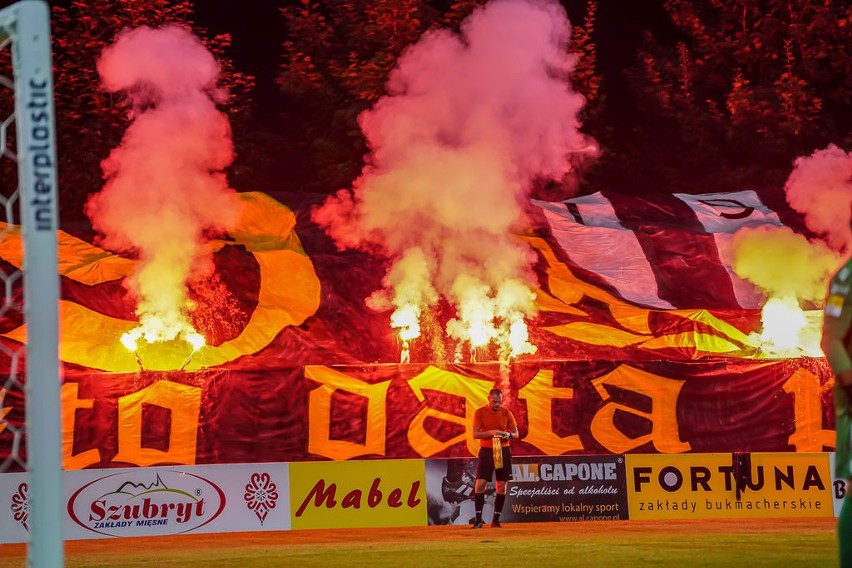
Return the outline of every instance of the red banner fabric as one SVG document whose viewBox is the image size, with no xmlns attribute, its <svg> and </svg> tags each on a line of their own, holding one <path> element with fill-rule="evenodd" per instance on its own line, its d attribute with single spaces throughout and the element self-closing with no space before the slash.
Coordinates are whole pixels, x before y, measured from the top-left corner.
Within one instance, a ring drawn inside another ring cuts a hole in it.
<svg viewBox="0 0 852 568">
<path fill-rule="evenodd" d="M 312 366 L 264 371 L 141 372 L 123 374 L 68 370 L 62 387 L 64 464 L 66 469 L 177 464 L 475 456 L 477 446 L 469 433 L 474 410 L 485 404 L 488 390 L 496 386 L 504 390 L 506 403 L 518 419 L 521 439 L 512 443 L 514 455 L 728 452 L 830 451 L 834 443 L 831 376 L 823 358 L 760 362 L 730 359 L 691 361 L 629 362 L 603 361 L 529 362 L 505 366 L 495 363 L 441 366 L 415 365 L 382 365 L 342 367 Z M 23 457 L 24 396 L 14 385 L 0 403 L 5 419 L 0 430 L 0 462 Z"/>
</svg>

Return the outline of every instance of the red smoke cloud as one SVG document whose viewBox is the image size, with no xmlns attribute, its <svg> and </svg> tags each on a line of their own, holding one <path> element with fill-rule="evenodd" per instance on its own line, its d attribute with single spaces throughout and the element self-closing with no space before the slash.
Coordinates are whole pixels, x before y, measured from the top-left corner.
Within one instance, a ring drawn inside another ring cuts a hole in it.
<svg viewBox="0 0 852 568">
<path fill-rule="evenodd" d="M 508 337 L 509 327 L 534 314 L 530 273 L 531 252 L 510 233 L 524 224 L 523 210 L 534 180 L 544 178 L 559 180 L 571 169 L 569 158 L 580 154 L 595 155 L 598 148 L 581 133 L 578 117 L 585 99 L 570 88 L 569 76 L 577 61 L 566 52 L 571 30 L 564 9 L 555 1 L 497 0 L 474 12 L 462 25 L 460 35 L 448 30 L 429 31 L 403 54 L 388 80 L 386 96 L 358 118 L 371 150 L 365 167 L 351 189 L 341 191 L 315 212 L 315 220 L 323 225 L 341 248 L 380 248 L 393 262 L 385 280 L 385 290 L 371 298 L 371 306 L 396 308 L 395 318 L 404 312 L 418 315 L 442 296 L 456 307 L 457 317 L 448 327 L 449 334 L 468 342 L 481 331 L 485 341 Z"/>
<path fill-rule="evenodd" d="M 127 95 L 132 106 L 132 118 L 120 146 L 114 149 L 102 165 L 106 182 L 102 190 L 90 198 L 85 209 L 106 248 L 137 253 L 141 261 L 137 271 L 127 284 L 138 299 L 139 328 L 149 341 L 169 340 L 193 330 L 185 316 L 190 307 L 187 297 L 186 281 L 208 274 L 213 267 L 204 245 L 204 235 L 229 228 L 238 218 L 239 204 L 222 171 L 232 162 L 233 154 L 230 126 L 226 116 L 216 108 L 218 65 L 214 57 L 190 31 L 172 25 L 157 29 L 144 27 L 122 32 L 114 44 L 103 51 L 97 65 L 106 90 Z"/>
</svg>

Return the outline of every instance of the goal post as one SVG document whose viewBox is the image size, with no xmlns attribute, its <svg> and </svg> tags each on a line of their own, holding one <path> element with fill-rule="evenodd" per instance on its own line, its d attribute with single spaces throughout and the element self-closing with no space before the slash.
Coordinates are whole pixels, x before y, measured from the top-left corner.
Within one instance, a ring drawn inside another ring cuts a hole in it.
<svg viewBox="0 0 852 568">
<path fill-rule="evenodd" d="M 62 481 L 61 422 L 58 327 L 59 282 L 57 248 L 58 202 L 49 11 L 47 3 L 42 0 L 23 0 L 0 11 L 0 27 L 11 42 L 14 99 L 15 153 L 3 148 L 5 156 L 17 159 L 18 185 L 17 198 L 20 203 L 20 221 L 23 238 L 23 312 L 27 330 L 25 373 L 25 411 L 26 465 L 31 478 L 28 495 L 30 540 L 28 550 L 28 565 L 39 568 L 62 566 L 64 558 L 62 528 L 64 515 Z"/>
</svg>

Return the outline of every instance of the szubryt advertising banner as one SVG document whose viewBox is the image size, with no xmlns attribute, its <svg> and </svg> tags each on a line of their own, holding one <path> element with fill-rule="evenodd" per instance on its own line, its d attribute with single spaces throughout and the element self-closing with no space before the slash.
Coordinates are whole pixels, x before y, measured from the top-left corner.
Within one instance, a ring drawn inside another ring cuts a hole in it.
<svg viewBox="0 0 852 568">
<path fill-rule="evenodd" d="M 289 482 L 288 464 L 234 464 L 229 465 L 193 466 L 67 471 L 63 473 L 64 512 L 63 531 L 65 539 L 168 535 L 172 534 L 274 530 L 290 529 Z M 29 474 L 25 473 L 0 474 L 0 543 L 27 541 L 30 528 L 29 506 L 30 488 Z"/>
<path fill-rule="evenodd" d="M 812 517 L 833 515 L 832 492 L 832 479 L 829 469 L 829 455 L 824 453 L 755 454 L 626 455 L 629 510 L 630 519 L 654 519 Z"/>
<path fill-rule="evenodd" d="M 425 524 L 426 510 L 424 460 L 371 460 L 366 461 L 332 462 L 305 462 L 290 465 L 291 500 L 291 524 L 294 529 L 417 526 Z"/>
<path fill-rule="evenodd" d="M 628 519 L 623 456 L 568 456 L 562 457 L 513 457 L 513 478 L 508 484 L 506 498 L 501 517 L 502 522 L 536 522 Z M 430 460 L 426 462 L 429 525 L 470 524 L 474 516 L 474 486 L 476 474 L 476 459 Z M 488 522 L 493 516 L 496 488 L 493 480 L 487 483 L 483 517 Z"/>
</svg>

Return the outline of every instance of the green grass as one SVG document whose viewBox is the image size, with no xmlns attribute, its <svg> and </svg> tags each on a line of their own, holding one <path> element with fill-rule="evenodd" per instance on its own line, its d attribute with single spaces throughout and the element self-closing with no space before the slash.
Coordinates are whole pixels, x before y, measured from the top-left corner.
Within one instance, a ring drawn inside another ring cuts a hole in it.
<svg viewBox="0 0 852 568">
<path fill-rule="evenodd" d="M 475 532 L 466 527 L 445 527 L 327 531 L 297 531 L 277 533 L 249 533 L 69 542 L 66 554 L 66 567 L 101 567 L 216 568 L 296 566 L 300 568 L 350 566 L 389 568 L 484 566 L 508 567 L 593 566 L 727 567 L 732 566 L 765 567 L 824 567 L 837 565 L 833 520 L 822 519 L 812 525 L 798 521 L 762 521 L 666 523 L 556 523 L 530 526 L 513 525 L 501 531 L 486 528 Z M 17 555 L 7 555 L 12 548 L 0 546 L 0 566 L 24 567 L 23 546 L 17 546 Z"/>
</svg>

